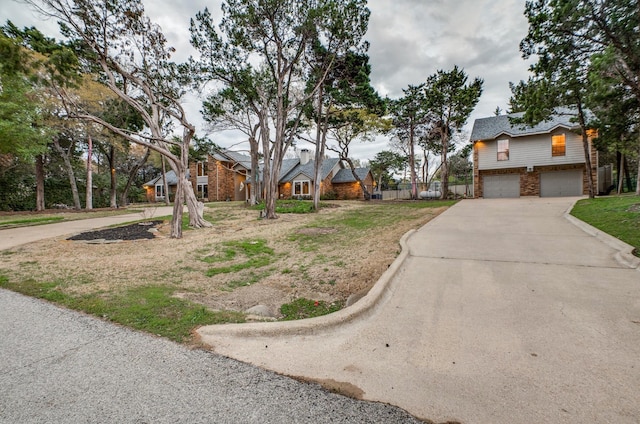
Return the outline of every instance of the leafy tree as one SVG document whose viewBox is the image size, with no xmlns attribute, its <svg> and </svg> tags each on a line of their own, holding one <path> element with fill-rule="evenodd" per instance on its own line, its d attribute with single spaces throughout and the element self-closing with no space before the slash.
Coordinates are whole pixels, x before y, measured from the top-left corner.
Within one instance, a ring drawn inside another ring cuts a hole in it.
<svg viewBox="0 0 640 424">
<path fill-rule="evenodd" d="M 320 172 L 326 148 L 338 153 L 340 159 L 348 164 L 354 177 L 363 190 L 365 199 L 370 199 L 370 193 L 356 172 L 354 162 L 349 156 L 349 147 L 352 141 L 359 139 L 367 140 L 384 127 L 384 121 L 379 118 L 384 112 L 385 106 L 383 101 L 371 85 L 370 78 L 371 68 L 368 62 L 369 58 L 365 51 L 368 46 L 365 42 L 359 51 L 347 51 L 344 55 L 336 57 L 320 46 L 315 49 L 315 57 L 319 65 L 313 65 L 318 73 L 322 72 L 322 63 L 332 59 L 334 63 L 327 75 L 318 74 L 315 78 L 309 80 L 308 87 L 312 89 L 318 76 L 324 77 L 324 83 L 319 87 L 311 101 L 306 115 L 315 127 L 316 135 L 313 141 L 316 146 L 315 155 L 315 188 L 314 205 L 318 209 L 320 190 Z M 331 135 L 338 145 L 327 145 L 327 135 Z"/>
<path fill-rule="evenodd" d="M 472 144 L 467 144 L 458 152 L 450 157 L 449 163 L 449 167 L 450 175 L 453 175 L 457 181 L 464 181 L 467 186 L 468 186 L 469 181 L 467 177 L 471 174 L 473 169 L 473 165 L 470 160 L 470 156 L 472 151 Z"/>
<path fill-rule="evenodd" d="M 171 237 L 179 239 L 182 235 L 181 221 L 184 201 L 189 209 L 189 225 L 197 228 L 212 225 L 203 219 L 193 188 L 186 177 L 189 159 L 189 147 L 196 130 L 188 119 L 180 101 L 190 75 L 184 68 L 171 61 L 172 48 L 167 46 L 166 40 L 160 28 L 149 20 L 140 1 L 133 0 L 106 0 L 102 2 L 78 1 L 71 3 L 65 0 L 27 0 L 30 4 L 45 15 L 53 17 L 62 23 L 63 33 L 72 39 L 78 48 L 77 53 L 89 70 L 98 74 L 98 80 L 103 83 L 141 116 L 146 128 L 145 132 L 133 132 L 128 128 L 119 126 L 84 108 L 67 95 L 63 89 L 60 93 L 67 103 L 71 116 L 91 121 L 101 125 L 131 142 L 145 146 L 163 155 L 178 177 L 178 182 L 171 227 Z M 175 130 L 181 130 L 182 134 L 177 142 L 173 137 Z"/>
<path fill-rule="evenodd" d="M 350 147 L 353 141 L 358 139 L 366 141 L 373 139 L 376 134 L 390 130 L 390 122 L 382 117 L 386 110 L 386 104 L 371 85 L 370 78 L 371 67 L 368 62 L 368 56 L 364 53 L 349 52 L 344 56 L 336 59 L 336 64 L 326 79 L 324 90 L 328 99 L 324 121 L 316 124 L 324 126 L 323 135 L 330 133 L 337 144 L 326 147 L 338 153 L 340 160 L 345 161 L 349 166 L 353 176 L 363 190 L 365 200 L 370 200 L 370 195 L 368 189 L 355 170 L 356 166 L 349 153 Z M 319 180 L 319 170 L 315 180 Z"/>
<path fill-rule="evenodd" d="M 251 180 L 250 203 L 254 205 L 261 201 L 261 196 L 259 172 L 259 142 L 260 118 L 262 111 L 256 110 L 257 104 L 251 99 L 255 99 L 255 92 L 248 87 L 243 90 L 239 90 L 232 87 L 226 87 L 208 96 L 203 103 L 202 113 L 205 120 L 214 131 L 227 130 L 237 130 L 246 135 L 250 147 L 249 151 L 251 159 Z"/>
<path fill-rule="evenodd" d="M 338 57 L 348 50 L 359 46 L 366 31 L 369 14 L 365 0 L 303 0 L 299 1 L 281 0 L 228 0 L 222 5 L 223 17 L 219 30 L 215 28 L 209 10 L 198 13 L 191 26 L 192 43 L 201 55 L 195 64 L 206 80 L 218 81 L 241 94 L 248 102 L 259 123 L 259 135 L 264 158 L 263 180 L 265 191 L 265 213 L 267 218 L 276 218 L 275 207 L 280 169 L 284 156 L 299 132 L 305 106 L 324 82 L 324 78 L 333 65 L 333 60 L 324 61 L 320 70 L 312 65 L 314 48 L 320 44 L 333 56 Z M 307 79 L 313 73 L 315 85 L 311 90 L 305 89 Z"/>
<path fill-rule="evenodd" d="M 426 107 L 431 115 L 431 126 L 428 135 L 428 139 L 436 142 L 433 150 L 441 155 L 440 171 L 441 175 L 442 199 L 446 199 L 448 192 L 448 180 L 449 176 L 448 153 L 455 148 L 452 144 L 452 136 L 459 132 L 466 123 L 471 113 L 477 104 L 482 93 L 483 79 L 475 78 L 472 82 L 468 82 L 468 77 L 464 71 L 455 66 L 452 70 L 447 72 L 440 70 L 428 78 L 424 87 Z"/>
<path fill-rule="evenodd" d="M 392 178 L 392 173 L 399 172 L 404 168 L 407 158 L 393 151 L 382 151 L 377 153 L 375 157 L 369 163 L 372 173 L 377 182 L 378 188 L 382 190 L 388 187 L 388 185 Z"/>
<path fill-rule="evenodd" d="M 406 150 L 410 172 L 411 194 L 411 199 L 417 199 L 418 195 L 417 176 L 415 158 L 415 146 L 418 140 L 426 134 L 430 120 L 430 114 L 428 109 L 424 91 L 425 85 L 423 84 L 417 86 L 409 85 L 407 89 L 403 89 L 404 97 L 390 102 L 390 112 L 393 128 L 391 131 L 392 136 Z"/>
<path fill-rule="evenodd" d="M 629 87 L 620 81 L 612 70 L 615 58 L 609 48 L 604 53 L 593 56 L 591 69 L 589 74 L 590 90 L 589 105 L 596 118 L 590 124 L 598 130 L 598 137 L 593 141 L 600 152 L 614 154 L 620 183 L 623 176 L 626 178 L 627 187 L 632 188 L 628 158 L 637 160 L 640 153 L 638 146 L 638 139 L 640 132 L 637 124 L 640 120 L 640 102 Z M 622 189 L 621 183 L 618 190 Z"/>
<path fill-rule="evenodd" d="M 546 78 L 558 88 L 556 92 L 564 103 L 577 108 L 577 120 L 583 129 L 582 133 L 586 159 L 587 151 L 587 141 L 585 114 L 582 106 L 588 97 L 589 82 L 587 78 L 588 70 L 594 56 L 607 52 L 611 58 L 609 72 L 630 90 L 636 98 L 640 99 L 640 40 L 637 35 L 637 29 L 640 24 L 640 15 L 637 2 L 630 2 L 626 0 L 531 0 L 526 3 L 525 13 L 529 21 L 529 33 L 520 45 L 525 58 L 535 54 L 539 59 L 534 68 L 537 76 Z M 594 194 L 593 181 L 589 178 L 590 196 Z"/>
<path fill-rule="evenodd" d="M 0 29 L 2 41 L 0 43 L 5 54 L 2 55 L 2 74 L 3 94 L 11 96 L 0 102 L 0 109 L 4 110 L 2 123 L 7 125 L 0 134 L 0 139 L 5 135 L 12 139 L 6 142 L 14 146 L 10 153 L 31 161 L 35 154 L 36 196 L 36 210 L 42 210 L 45 206 L 44 196 L 45 190 L 45 170 L 47 142 L 56 136 L 57 128 L 64 126 L 59 112 L 62 108 L 55 93 L 55 86 L 70 88 L 74 86 L 77 80 L 78 61 L 72 50 L 67 46 L 43 35 L 40 31 L 33 27 L 20 30 L 9 21 Z M 16 91 L 17 86 L 22 87 Z"/>
</svg>

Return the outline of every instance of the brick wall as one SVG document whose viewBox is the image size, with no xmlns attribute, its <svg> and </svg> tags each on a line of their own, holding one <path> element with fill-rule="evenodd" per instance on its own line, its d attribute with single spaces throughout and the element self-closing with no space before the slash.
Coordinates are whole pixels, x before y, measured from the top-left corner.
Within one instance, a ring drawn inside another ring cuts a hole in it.
<svg viewBox="0 0 640 424">
<path fill-rule="evenodd" d="M 353 182 L 351 183 L 346 183 L 332 184 L 332 190 L 336 192 L 338 199 L 351 200 L 355 199 L 358 200 L 364 200 L 364 195 L 363 190 L 358 182 Z M 366 186 L 370 194 L 373 190 L 373 181 L 370 173 L 363 182 Z"/>
<path fill-rule="evenodd" d="M 210 156 L 208 166 L 208 195 L 210 201 L 218 201 L 235 200 L 234 174 L 233 170 L 229 169 L 230 164 L 225 162 L 221 162 L 214 159 Z"/>
</svg>

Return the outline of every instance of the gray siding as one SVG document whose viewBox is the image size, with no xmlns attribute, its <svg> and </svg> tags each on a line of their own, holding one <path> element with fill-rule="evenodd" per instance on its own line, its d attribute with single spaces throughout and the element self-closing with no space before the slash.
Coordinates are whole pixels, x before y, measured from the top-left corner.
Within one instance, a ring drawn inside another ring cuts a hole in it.
<svg viewBox="0 0 640 424">
<path fill-rule="evenodd" d="M 477 142 L 478 154 L 478 170 L 515 168 L 531 166 L 540 166 L 584 163 L 584 155 L 581 136 L 561 129 L 550 134 L 536 135 L 516 138 L 500 137 L 500 139 L 509 139 L 509 160 L 497 161 L 497 141 L 495 140 Z M 551 136 L 564 133 L 566 138 L 566 152 L 565 156 L 552 157 L 551 150 Z"/>
</svg>

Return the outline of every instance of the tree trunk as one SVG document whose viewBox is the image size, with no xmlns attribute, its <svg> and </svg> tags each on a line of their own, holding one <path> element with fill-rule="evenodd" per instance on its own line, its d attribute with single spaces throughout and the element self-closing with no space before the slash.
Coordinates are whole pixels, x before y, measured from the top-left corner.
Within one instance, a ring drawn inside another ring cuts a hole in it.
<svg viewBox="0 0 640 424">
<path fill-rule="evenodd" d="M 281 164 L 281 160 L 276 160 L 280 153 L 277 148 L 271 149 L 270 142 L 270 136 L 268 127 L 264 123 L 263 119 L 260 130 L 263 145 L 264 161 L 263 177 L 265 194 L 265 207 L 263 217 L 267 219 L 277 219 L 278 217 L 275 211 L 278 186 L 278 177 Z"/>
<path fill-rule="evenodd" d="M 115 164 L 115 148 L 112 143 L 109 148 L 109 157 L 108 155 L 110 174 L 110 208 L 117 208 L 117 184 Z"/>
<path fill-rule="evenodd" d="M 637 174 L 636 189 L 635 194 L 638 196 L 640 196 L 640 148 L 639 146 L 638 157 L 638 167 Z"/>
<path fill-rule="evenodd" d="M 624 173 L 626 181 L 627 187 L 628 192 L 631 192 L 633 186 L 630 172 L 630 168 L 628 164 L 628 159 L 626 155 L 624 157 Z"/>
<path fill-rule="evenodd" d="M 79 210 L 81 209 L 79 194 L 74 173 L 70 158 L 64 150 L 60 145 L 58 139 L 54 137 L 53 141 L 56 151 L 62 156 L 65 166 L 66 167 L 72 193 L 74 204 L 74 209 Z M 72 142 L 69 148 L 69 152 L 73 151 L 73 147 L 74 143 Z"/>
<path fill-rule="evenodd" d="M 322 119 L 323 105 L 323 86 L 320 86 L 318 90 L 317 99 L 317 119 L 318 121 L 316 125 L 316 144 L 314 168 L 314 182 L 313 205 L 314 210 L 318 211 L 319 209 L 321 185 L 321 173 L 322 165 L 325 149 L 326 132 L 325 131 L 327 122 Z M 321 125 L 321 121 L 323 121 L 323 125 Z"/>
<path fill-rule="evenodd" d="M 88 146 L 87 165 L 86 188 L 86 197 L 85 206 L 87 210 L 93 209 L 92 196 L 93 191 L 92 190 L 92 176 L 93 172 L 92 171 L 92 150 L 93 148 L 91 136 L 88 136 Z"/>
<path fill-rule="evenodd" d="M 182 227 L 183 205 L 183 190 L 184 184 L 181 184 L 181 181 L 185 176 L 184 172 L 180 172 L 174 169 L 178 178 L 178 182 L 175 195 L 172 215 L 170 237 L 173 238 L 180 239 L 182 236 Z M 166 193 L 165 197 L 169 196 Z"/>
<path fill-rule="evenodd" d="M 623 175 L 624 177 L 625 167 L 625 162 L 626 162 L 624 153 L 623 155 L 622 153 L 622 158 L 620 163 L 620 167 L 618 177 L 618 181 L 617 194 L 619 195 L 623 192 L 624 180 Z"/>
<path fill-rule="evenodd" d="M 586 171 L 587 175 L 587 182 L 588 186 L 589 198 L 595 198 L 595 189 L 594 185 L 591 160 L 590 147 L 590 141 L 587 132 L 586 120 L 585 118 L 581 99 L 578 99 L 577 104 L 579 122 L 581 129 Z"/>
<path fill-rule="evenodd" d="M 189 146 L 192 133 L 186 128 L 183 137 L 183 142 L 181 146 L 181 153 L 180 174 L 178 180 L 178 188 L 182 187 L 181 191 L 180 204 L 186 203 L 189 215 L 189 226 L 193 228 L 199 228 L 210 227 L 213 225 L 204 219 L 203 214 L 204 205 L 200 202 L 198 200 L 191 183 L 187 178 L 187 172 L 189 168 Z M 177 202 L 177 195 L 176 197 L 176 204 Z"/>
<path fill-rule="evenodd" d="M 135 164 L 129 173 L 128 179 L 121 195 L 121 205 L 126 206 L 128 205 L 128 194 L 129 190 L 138 171 L 142 165 L 146 162 L 150 155 L 150 150 L 148 147 L 143 157 L 137 162 Z"/>
<path fill-rule="evenodd" d="M 35 166 L 36 188 L 36 211 L 43 211 L 45 208 L 45 204 L 44 171 L 44 154 L 36 155 Z"/>
<path fill-rule="evenodd" d="M 411 199 L 415 201 L 418 197 L 416 172 L 415 167 L 414 128 L 414 127 L 412 123 L 411 125 L 409 137 L 409 165 L 410 169 Z"/>
<path fill-rule="evenodd" d="M 162 176 L 163 180 L 164 200 L 166 205 L 169 206 L 170 204 L 170 195 L 168 182 L 166 176 L 166 164 L 165 157 L 163 156 L 161 157 L 162 165 Z"/>
<path fill-rule="evenodd" d="M 255 126 L 253 135 L 249 139 L 250 148 L 251 166 L 251 177 L 250 204 L 254 205 L 258 204 L 261 200 L 261 194 L 259 172 L 259 145 L 256 139 L 256 133 L 259 127 Z"/>
<path fill-rule="evenodd" d="M 448 186 L 449 172 L 447 160 L 447 156 L 449 144 L 448 128 L 444 127 L 441 129 L 442 145 L 440 173 L 441 177 L 441 200 L 446 200 L 448 197 Z"/>
</svg>

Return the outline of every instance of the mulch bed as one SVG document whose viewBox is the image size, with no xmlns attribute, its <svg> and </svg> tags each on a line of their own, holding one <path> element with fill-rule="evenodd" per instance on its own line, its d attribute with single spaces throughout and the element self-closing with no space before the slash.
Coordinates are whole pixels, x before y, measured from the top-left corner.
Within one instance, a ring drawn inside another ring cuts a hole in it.
<svg viewBox="0 0 640 424">
<path fill-rule="evenodd" d="M 150 230 L 156 227 L 164 221 L 158 220 L 154 221 L 150 221 L 123 226 L 81 233 L 66 240 L 81 241 L 106 240 L 110 241 L 125 240 L 129 241 L 134 240 L 152 239 L 156 236 Z"/>
</svg>

